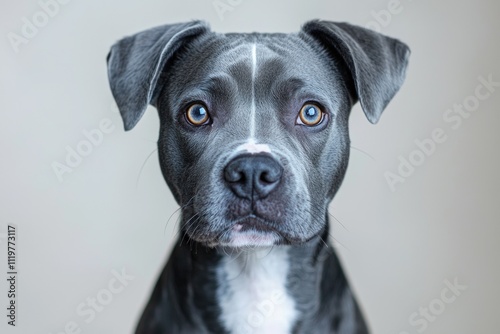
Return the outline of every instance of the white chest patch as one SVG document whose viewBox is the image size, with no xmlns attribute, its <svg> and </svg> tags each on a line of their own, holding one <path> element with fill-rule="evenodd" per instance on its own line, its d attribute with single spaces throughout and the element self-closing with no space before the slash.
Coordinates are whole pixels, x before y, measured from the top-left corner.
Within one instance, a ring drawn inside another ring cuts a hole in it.
<svg viewBox="0 0 500 334">
<path fill-rule="evenodd" d="M 290 334 L 297 314 L 294 301 L 288 294 L 286 288 L 286 282 L 288 271 L 288 256 L 286 247 L 275 247 L 271 248 L 261 248 L 257 250 L 246 250 L 239 254 L 225 256 L 219 274 L 220 285 L 217 292 L 222 312 L 221 320 L 227 330 L 234 334 Z"/>
</svg>

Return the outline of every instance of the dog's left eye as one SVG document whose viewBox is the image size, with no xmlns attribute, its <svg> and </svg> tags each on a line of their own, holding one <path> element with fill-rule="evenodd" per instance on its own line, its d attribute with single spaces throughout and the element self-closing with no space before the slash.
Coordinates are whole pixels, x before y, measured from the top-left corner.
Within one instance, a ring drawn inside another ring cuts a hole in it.
<svg viewBox="0 0 500 334">
<path fill-rule="evenodd" d="M 302 107 L 297 118 L 296 123 L 297 124 L 309 126 L 315 126 L 321 123 L 324 118 L 324 114 L 319 106 L 315 104 L 311 103 L 305 103 Z"/>
<path fill-rule="evenodd" d="M 210 122 L 210 118 L 207 107 L 205 105 L 198 103 L 194 103 L 196 104 L 192 104 L 187 110 L 186 113 L 186 117 L 187 119 L 192 125 L 199 126 L 207 124 Z"/>
</svg>

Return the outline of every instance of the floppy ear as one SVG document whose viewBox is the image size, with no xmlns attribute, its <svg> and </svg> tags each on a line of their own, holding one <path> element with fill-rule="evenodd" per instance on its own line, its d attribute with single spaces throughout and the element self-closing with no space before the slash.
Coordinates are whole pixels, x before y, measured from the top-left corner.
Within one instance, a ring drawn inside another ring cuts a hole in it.
<svg viewBox="0 0 500 334">
<path fill-rule="evenodd" d="M 353 82 L 356 93 L 362 108 L 366 116 L 371 123 L 377 123 L 382 112 L 401 86 L 404 80 L 410 52 L 409 48 L 402 42 L 367 29 L 349 24 L 315 20 L 308 22 L 303 26 L 302 31 L 316 40 L 334 57 L 340 57 L 347 67 Z"/>
<path fill-rule="evenodd" d="M 109 81 L 111 89 L 124 123 L 125 130 L 130 130 L 135 126 L 144 113 L 149 103 L 154 105 L 154 93 L 160 75 L 169 59 L 188 41 L 208 31 L 209 27 L 206 23 L 198 21 L 193 22 L 160 26 L 122 39 L 113 45 L 107 59 Z"/>
</svg>

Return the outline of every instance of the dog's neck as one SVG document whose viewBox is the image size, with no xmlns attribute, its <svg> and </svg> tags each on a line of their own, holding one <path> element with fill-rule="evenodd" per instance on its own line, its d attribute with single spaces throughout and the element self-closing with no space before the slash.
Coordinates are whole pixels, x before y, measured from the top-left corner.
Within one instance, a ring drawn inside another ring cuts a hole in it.
<svg viewBox="0 0 500 334">
<path fill-rule="evenodd" d="M 266 248 L 243 249 L 227 248 L 209 248 L 190 240 L 177 244 L 173 257 L 176 292 L 176 303 L 180 303 L 180 309 L 188 312 L 187 318 L 198 326 L 206 329 L 210 332 L 224 333 L 228 330 L 232 333 L 289 333 L 299 327 L 308 328 L 315 317 L 317 320 L 330 302 L 324 300 L 325 293 L 333 299 L 338 297 L 331 293 L 334 283 L 338 289 L 346 283 L 343 275 L 333 279 L 330 275 L 328 282 L 322 278 L 335 272 L 341 273 L 338 261 L 330 246 L 319 236 L 300 246 L 277 246 Z"/>
<path fill-rule="evenodd" d="M 289 250 L 290 246 L 277 246 L 272 248 L 242 249 L 222 250 L 222 258 L 217 277 L 219 285 L 217 292 L 217 296 L 221 310 L 221 321 L 231 333 L 290 333 L 293 325 L 298 317 L 295 301 L 287 289 L 288 278 L 291 270 Z"/>
</svg>

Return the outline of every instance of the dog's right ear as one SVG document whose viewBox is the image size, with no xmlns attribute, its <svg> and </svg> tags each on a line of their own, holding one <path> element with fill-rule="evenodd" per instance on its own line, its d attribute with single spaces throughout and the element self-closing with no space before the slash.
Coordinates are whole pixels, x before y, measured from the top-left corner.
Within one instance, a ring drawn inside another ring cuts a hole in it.
<svg viewBox="0 0 500 334">
<path fill-rule="evenodd" d="M 169 59 L 184 45 L 188 42 L 210 30 L 206 23 L 200 21 L 160 26 L 122 39 L 113 45 L 107 58 L 108 72 L 108 77 L 111 89 L 124 123 L 125 131 L 132 129 L 138 122 L 144 113 L 148 105 L 154 103 L 154 98 L 153 94 L 157 85 L 159 77 Z"/>
</svg>

